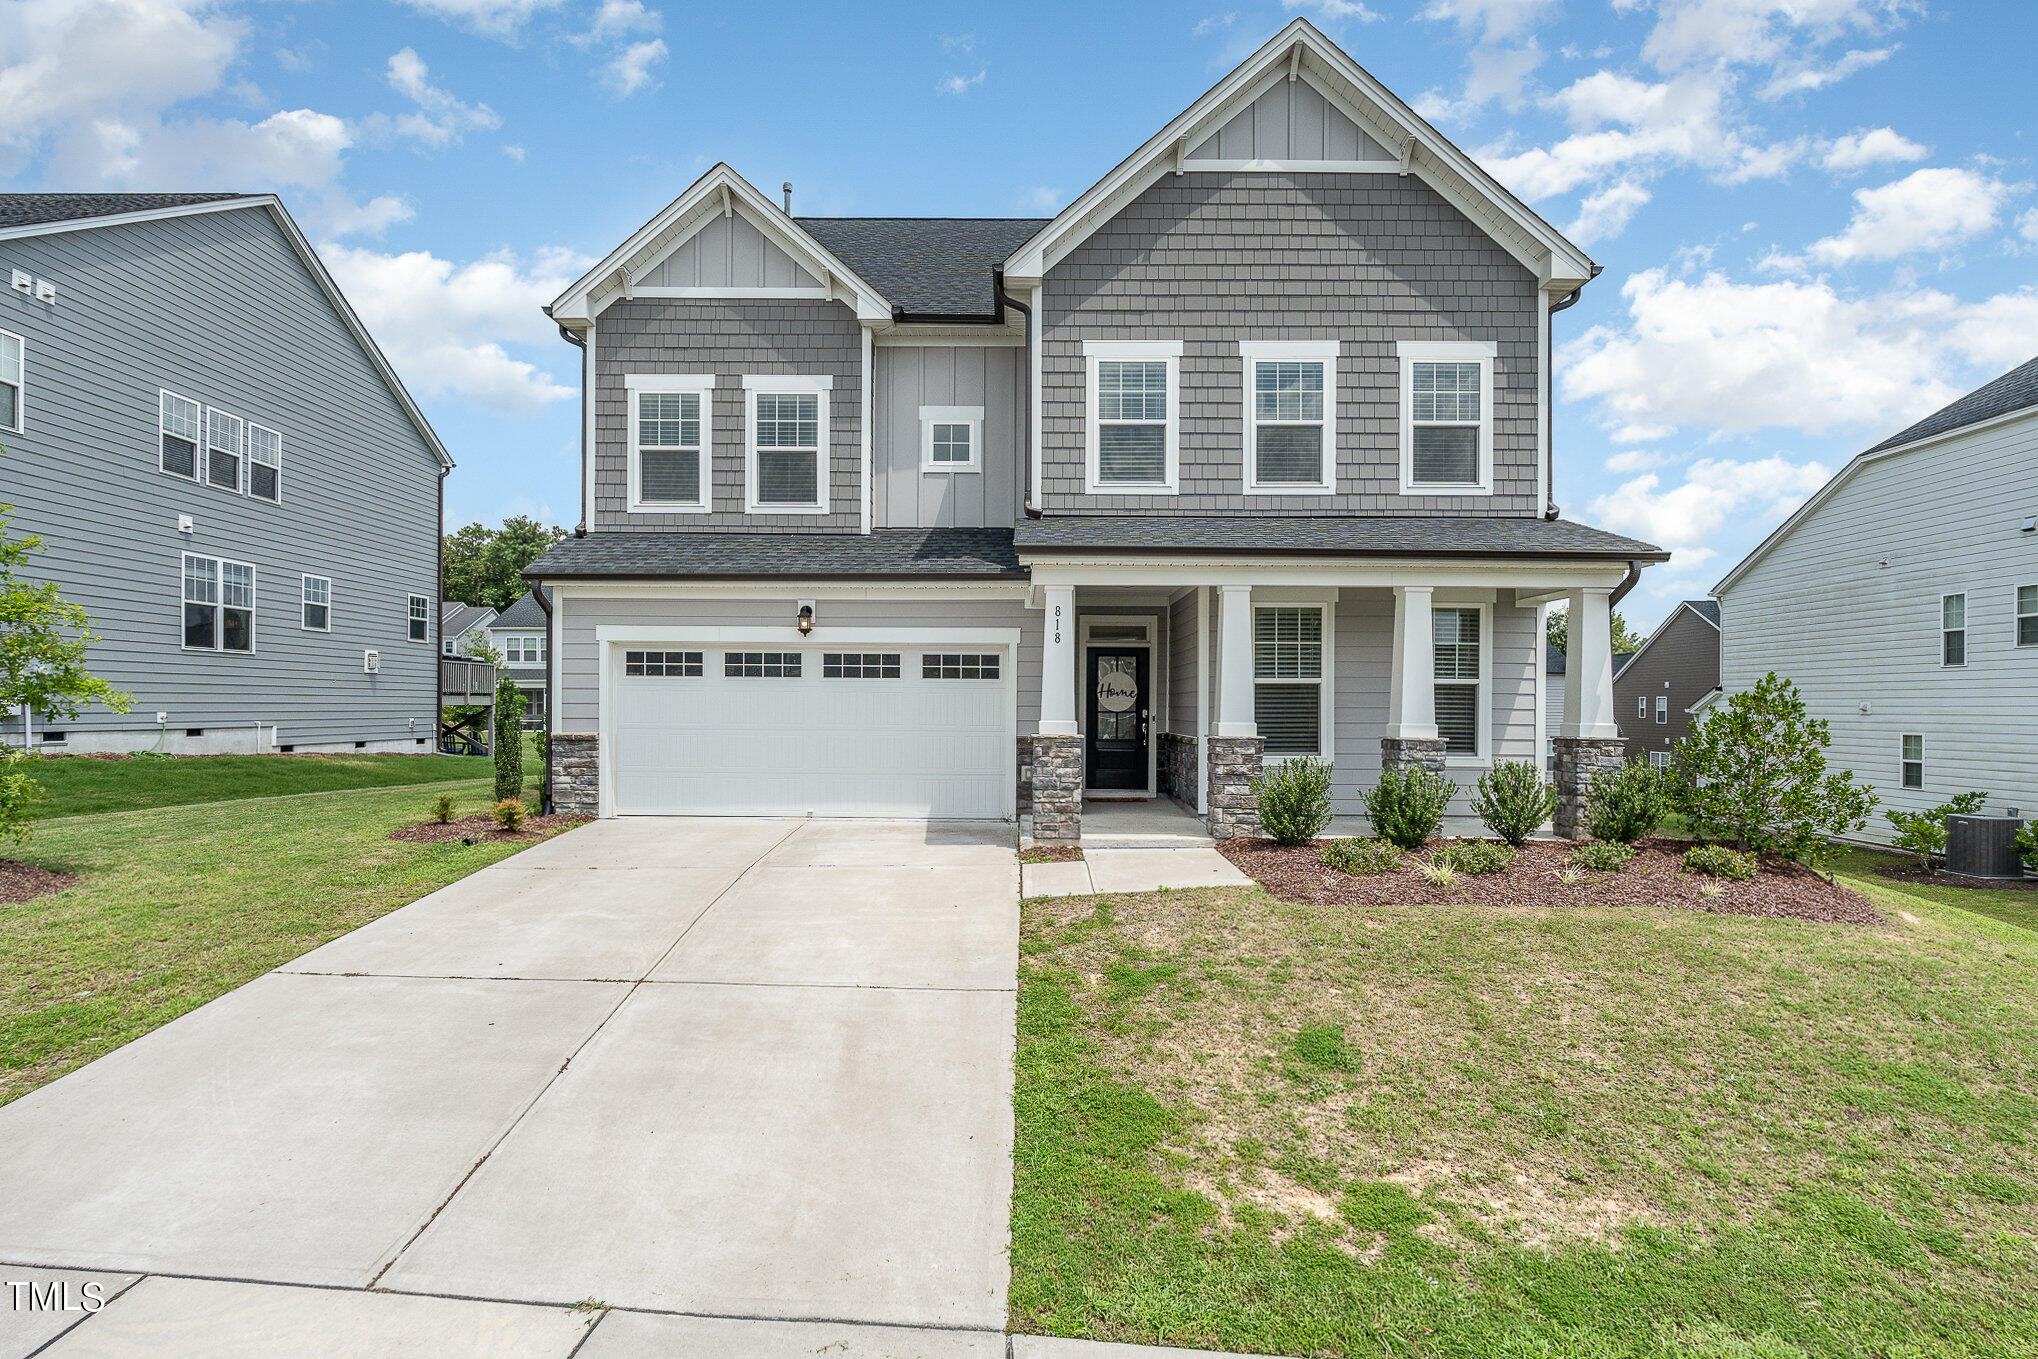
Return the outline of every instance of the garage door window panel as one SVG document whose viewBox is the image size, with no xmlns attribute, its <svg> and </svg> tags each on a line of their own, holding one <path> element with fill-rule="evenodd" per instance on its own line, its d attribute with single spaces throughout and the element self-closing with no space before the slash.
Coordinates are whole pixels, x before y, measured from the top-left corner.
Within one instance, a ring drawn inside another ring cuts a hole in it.
<svg viewBox="0 0 2038 1359">
<path fill-rule="evenodd" d="M 632 677 L 662 677 L 701 678 L 704 672 L 704 655 L 698 651 L 648 651 L 632 650 L 625 653 L 625 674 Z"/>
<path fill-rule="evenodd" d="M 930 680 L 960 681 L 967 680 L 997 680 L 1000 676 L 1000 658 L 996 653 L 982 654 L 927 653 L 922 656 L 922 678 Z"/>
<path fill-rule="evenodd" d="M 796 652 L 757 652 L 725 652 L 724 673 L 727 678 L 799 678 L 802 673 L 802 655 Z"/>
<path fill-rule="evenodd" d="M 897 653 L 823 653 L 823 679 L 899 679 L 901 672 L 901 655 Z"/>
</svg>

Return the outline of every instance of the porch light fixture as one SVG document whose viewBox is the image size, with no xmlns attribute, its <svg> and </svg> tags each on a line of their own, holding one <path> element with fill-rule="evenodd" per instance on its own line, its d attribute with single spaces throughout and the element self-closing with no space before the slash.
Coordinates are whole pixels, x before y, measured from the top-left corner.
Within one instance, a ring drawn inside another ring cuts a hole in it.
<svg viewBox="0 0 2038 1359">
<path fill-rule="evenodd" d="M 813 628 L 814 606 L 811 601 L 802 601 L 798 608 L 796 623 L 798 631 L 804 636 L 810 634 Z"/>
</svg>

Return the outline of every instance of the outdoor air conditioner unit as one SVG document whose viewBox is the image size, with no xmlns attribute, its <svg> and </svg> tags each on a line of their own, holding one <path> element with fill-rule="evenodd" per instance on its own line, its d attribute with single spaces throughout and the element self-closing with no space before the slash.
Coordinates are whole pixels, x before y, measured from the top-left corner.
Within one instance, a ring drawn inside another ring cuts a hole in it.
<svg viewBox="0 0 2038 1359">
<path fill-rule="evenodd" d="M 364 650 L 364 673 L 371 674 L 379 673 L 380 661 L 379 651 L 372 649 Z"/>
<path fill-rule="evenodd" d="M 1948 836 L 1945 864 L 1946 873 L 1978 879 L 2012 879 L 2022 877 L 2021 857 L 2014 840 L 2023 823 L 2021 819 L 2008 816 L 1950 815 L 1945 819 Z"/>
</svg>

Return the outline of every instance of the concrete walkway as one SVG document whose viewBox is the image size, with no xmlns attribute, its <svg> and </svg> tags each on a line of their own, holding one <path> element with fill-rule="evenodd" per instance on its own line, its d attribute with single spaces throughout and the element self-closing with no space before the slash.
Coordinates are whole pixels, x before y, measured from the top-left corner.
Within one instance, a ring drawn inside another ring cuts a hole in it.
<svg viewBox="0 0 2038 1359">
<path fill-rule="evenodd" d="M 1250 885 L 1251 879 L 1213 848 L 1091 848 L 1086 841 L 1083 860 L 1022 865 L 1022 894 L 1028 898 L 1153 891 L 1163 888 L 1190 888 Z"/>
<path fill-rule="evenodd" d="M 596 823 L 519 854 L 366 926 L 0 1110 L 0 1355 L 624 1355 L 659 1353 L 992 1356 L 1003 1352 L 1018 878 L 1006 826 L 751 820 L 639 820 Z"/>
</svg>

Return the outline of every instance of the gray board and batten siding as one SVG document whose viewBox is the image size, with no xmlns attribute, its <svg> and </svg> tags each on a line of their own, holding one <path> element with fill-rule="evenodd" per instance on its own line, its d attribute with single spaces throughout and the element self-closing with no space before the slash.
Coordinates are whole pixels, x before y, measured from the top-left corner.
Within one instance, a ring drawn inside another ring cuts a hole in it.
<svg viewBox="0 0 2038 1359">
<path fill-rule="evenodd" d="M 878 527 L 1011 526 L 1021 513 L 1020 470 L 1026 438 L 1025 350 L 1014 345 L 902 345 L 877 347 L 874 354 L 875 394 L 873 524 Z M 983 412 L 977 469 L 968 471 L 923 471 L 923 407 L 980 408 Z"/>
</svg>

